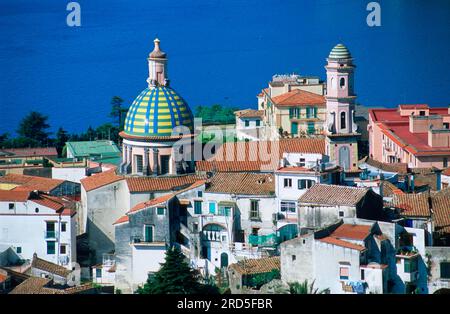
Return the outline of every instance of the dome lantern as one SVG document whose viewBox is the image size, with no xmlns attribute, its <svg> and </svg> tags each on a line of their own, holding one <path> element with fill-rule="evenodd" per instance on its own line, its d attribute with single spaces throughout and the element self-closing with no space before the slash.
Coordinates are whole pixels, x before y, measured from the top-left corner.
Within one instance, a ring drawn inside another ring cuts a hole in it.
<svg viewBox="0 0 450 314">
<path fill-rule="evenodd" d="M 343 59 L 350 59 L 352 58 L 350 53 L 346 46 L 344 46 L 344 45 L 340 43 L 336 45 L 331 51 L 328 58 L 331 59 L 338 59 L 336 60 Z"/>
<path fill-rule="evenodd" d="M 147 80 L 150 89 L 157 86 L 168 86 L 169 82 L 167 70 L 167 54 L 160 49 L 160 41 L 157 37 L 154 40 L 154 47 L 153 51 L 149 55 L 148 62 L 149 72 L 149 76 Z"/>
</svg>

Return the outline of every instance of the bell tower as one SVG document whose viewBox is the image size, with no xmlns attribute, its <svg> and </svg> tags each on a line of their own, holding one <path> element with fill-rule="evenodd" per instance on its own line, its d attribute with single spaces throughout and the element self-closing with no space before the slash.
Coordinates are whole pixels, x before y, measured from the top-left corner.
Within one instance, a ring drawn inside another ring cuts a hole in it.
<svg viewBox="0 0 450 314">
<path fill-rule="evenodd" d="M 353 59 L 347 48 L 343 44 L 338 44 L 331 51 L 325 67 L 327 75 L 327 83 L 326 104 L 327 110 L 326 137 L 326 152 L 330 159 L 347 171 L 357 168 L 358 154 L 358 145 L 357 140 L 360 135 L 357 131 L 357 126 L 354 120 L 355 112 L 355 102 L 356 96 L 354 92 L 354 70 L 356 67 L 353 63 Z"/>
</svg>

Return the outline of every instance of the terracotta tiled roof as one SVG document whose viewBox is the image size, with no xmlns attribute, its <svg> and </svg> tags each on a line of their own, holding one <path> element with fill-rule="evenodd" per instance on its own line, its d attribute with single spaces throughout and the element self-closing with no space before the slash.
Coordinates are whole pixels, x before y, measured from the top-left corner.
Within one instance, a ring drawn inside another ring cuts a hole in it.
<svg viewBox="0 0 450 314">
<path fill-rule="evenodd" d="M 384 163 L 370 158 L 366 158 L 360 161 L 365 163 L 373 167 L 389 172 L 393 172 L 401 174 L 406 174 L 408 171 L 408 164 L 406 163 L 393 163 L 395 164 L 388 163 Z"/>
<path fill-rule="evenodd" d="M 30 157 L 49 156 L 47 157 L 53 156 L 57 156 L 58 154 L 56 148 L 52 147 L 49 147 L 45 148 L 26 148 L 4 149 L 0 149 L 0 152 L 5 152 L 14 155 L 11 157 Z"/>
<path fill-rule="evenodd" d="M 390 182 L 388 181 L 382 181 L 383 192 L 383 196 L 386 197 L 390 197 L 395 194 L 403 194 L 404 192 L 396 186 Z"/>
<path fill-rule="evenodd" d="M 175 194 L 171 193 L 167 194 L 150 200 L 148 201 L 142 202 L 138 204 L 132 208 L 127 213 L 127 214 L 136 212 L 146 208 L 152 207 L 156 205 L 158 205 L 167 201 L 171 199 Z"/>
<path fill-rule="evenodd" d="M 34 277 L 30 277 L 14 288 L 9 294 L 64 294 L 64 290 L 46 287 L 51 281 L 51 279 L 46 278 Z"/>
<path fill-rule="evenodd" d="M 127 177 L 126 180 L 130 192 L 137 192 L 160 191 L 171 191 L 178 188 L 183 188 L 187 187 L 200 180 L 204 179 L 204 176 L 192 175 L 183 175 L 181 176 L 153 177 Z"/>
<path fill-rule="evenodd" d="M 2 283 L 7 280 L 8 276 L 0 273 L 0 283 Z"/>
<path fill-rule="evenodd" d="M 280 257 L 267 257 L 269 258 L 251 259 L 246 259 L 241 261 L 237 263 L 232 264 L 228 267 L 243 275 L 250 275 L 255 274 L 268 273 L 274 270 L 280 270 Z"/>
<path fill-rule="evenodd" d="M 125 216 L 122 216 L 117 220 L 112 224 L 114 225 L 119 224 L 127 222 L 129 222 L 129 217 L 127 215 L 123 215 Z"/>
<path fill-rule="evenodd" d="M 436 232 L 441 233 L 450 233 L 450 188 L 446 189 L 435 194 L 432 198 L 432 208 L 434 216 L 435 228 Z"/>
<path fill-rule="evenodd" d="M 402 109 L 429 109 L 429 106 L 426 104 L 401 104 L 398 106 Z"/>
<path fill-rule="evenodd" d="M 275 191 L 275 182 L 273 174 L 268 174 L 244 172 L 225 173 L 219 172 L 212 177 L 209 185 L 207 185 L 206 192 L 211 193 L 241 194 L 248 195 L 274 195 Z"/>
<path fill-rule="evenodd" d="M 31 266 L 32 268 L 36 268 L 62 277 L 67 277 L 71 272 L 71 271 L 64 267 L 50 262 L 42 259 L 38 258 L 36 254 L 34 254 Z"/>
<path fill-rule="evenodd" d="M 149 208 L 153 206 L 161 204 L 168 201 L 169 200 L 175 196 L 188 190 L 193 189 L 205 184 L 206 180 L 199 180 L 185 188 L 172 193 L 167 194 L 147 201 L 139 203 L 129 210 L 124 216 L 120 217 L 117 221 L 113 223 L 113 225 L 128 222 L 129 220 L 128 214 L 137 212 L 144 209 Z"/>
<path fill-rule="evenodd" d="M 325 243 L 339 246 L 355 250 L 361 251 L 365 250 L 365 247 L 360 245 L 356 244 L 346 241 L 337 238 L 331 237 L 327 237 L 317 240 L 324 243 Z"/>
<path fill-rule="evenodd" d="M 219 147 L 215 155 L 206 161 L 197 162 L 197 171 L 220 171 L 224 172 L 233 171 L 237 172 L 242 171 L 275 171 L 279 166 L 279 161 L 282 157 L 284 153 L 308 153 L 325 154 L 325 140 L 321 138 L 297 138 L 293 139 L 282 139 L 278 141 L 263 141 L 241 142 L 228 142 Z"/>
<path fill-rule="evenodd" d="M 264 115 L 264 110 L 259 110 L 246 109 L 246 110 L 235 111 L 235 115 L 240 118 L 262 118 Z"/>
<path fill-rule="evenodd" d="M 442 171 L 442 175 L 449 176 L 450 176 L 450 167 L 448 168 L 447 168 Z"/>
<path fill-rule="evenodd" d="M 341 224 L 337 229 L 332 232 L 331 236 L 334 237 L 342 239 L 364 240 L 368 236 L 370 235 L 372 226 L 370 225 L 359 225 L 345 224 Z"/>
<path fill-rule="evenodd" d="M 57 211 L 63 209 L 65 205 L 63 201 L 62 200 L 55 197 L 51 197 L 44 195 L 40 195 L 39 198 L 33 198 L 32 201 L 46 207 L 53 209 Z"/>
<path fill-rule="evenodd" d="M 314 204 L 337 205 L 341 205 L 353 206 L 357 204 L 370 190 L 367 188 L 362 188 L 343 186 L 333 185 L 319 184 L 315 184 L 302 195 L 299 199 L 299 203 Z"/>
<path fill-rule="evenodd" d="M 272 100 L 276 106 L 287 106 L 312 105 L 325 105 L 325 98 L 324 96 L 302 90 L 297 89 L 272 98 Z"/>
<path fill-rule="evenodd" d="M 8 174 L 4 176 L 0 176 L 0 183 L 4 183 L 15 184 L 21 187 L 15 189 L 25 191 L 30 191 L 37 190 L 45 192 L 50 192 L 56 188 L 64 182 L 64 180 L 54 179 L 41 177 L 24 175 L 16 174 Z"/>
<path fill-rule="evenodd" d="M 85 291 L 93 289 L 92 284 L 87 284 L 66 288 L 65 289 L 58 287 L 52 286 L 52 280 L 47 278 L 34 277 L 30 277 L 14 288 L 9 294 L 76 294 Z"/>
<path fill-rule="evenodd" d="M 101 187 L 110 184 L 124 179 L 123 176 L 120 176 L 116 174 L 116 169 L 114 168 L 104 172 L 98 173 L 82 179 L 80 181 L 81 184 L 87 192 Z"/>
<path fill-rule="evenodd" d="M 21 202 L 26 202 L 28 199 L 30 193 L 29 191 L 25 191 L 5 190 L 0 190 L 0 201 L 4 201 Z"/>
<path fill-rule="evenodd" d="M 429 198 L 427 193 L 412 194 L 408 194 L 394 194 L 392 202 L 396 209 L 397 208 L 401 210 L 400 214 L 403 216 L 412 217 L 430 217 L 431 215 L 429 203 Z"/>
</svg>

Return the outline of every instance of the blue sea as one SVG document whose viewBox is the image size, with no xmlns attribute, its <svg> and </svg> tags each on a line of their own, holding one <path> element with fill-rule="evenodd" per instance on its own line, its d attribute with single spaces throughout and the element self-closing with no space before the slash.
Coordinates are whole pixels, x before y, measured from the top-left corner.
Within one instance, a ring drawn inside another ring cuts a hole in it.
<svg viewBox="0 0 450 314">
<path fill-rule="evenodd" d="M 190 106 L 220 104 L 243 107 L 256 107 L 256 96 L 267 84 L 273 74 L 293 72 L 304 75 L 317 75 L 325 79 L 325 59 L 334 45 L 341 42 L 349 48 L 357 65 L 355 85 L 359 103 L 369 106 L 395 106 L 400 103 L 427 103 L 433 106 L 447 106 L 450 102 L 450 1 L 387 0 L 381 1 L 381 27 L 369 27 L 366 22 L 368 0 L 207 0 L 199 1 L 175 0 L 78 0 L 81 7 L 81 27 L 68 27 L 66 21 L 68 0 L 0 0 L 0 132 L 14 133 L 20 120 L 32 109 L 47 114 L 53 131 L 62 126 L 71 132 L 83 131 L 90 125 L 95 126 L 109 121 L 110 99 L 115 95 L 122 97 L 128 106 L 146 85 L 148 53 L 152 50 L 155 36 L 160 37 L 162 49 L 169 55 L 169 74 L 172 86 L 186 99 Z"/>
</svg>

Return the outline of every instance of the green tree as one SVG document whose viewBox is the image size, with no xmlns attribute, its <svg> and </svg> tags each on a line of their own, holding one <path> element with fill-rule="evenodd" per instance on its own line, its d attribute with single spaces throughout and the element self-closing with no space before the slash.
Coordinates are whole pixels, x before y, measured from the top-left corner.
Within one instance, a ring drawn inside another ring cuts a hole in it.
<svg viewBox="0 0 450 314">
<path fill-rule="evenodd" d="M 48 117 L 38 112 L 32 111 L 22 120 L 17 131 L 19 135 L 19 139 L 17 139 L 16 144 L 22 147 L 29 146 L 44 146 L 49 144 L 49 137 L 50 133 L 46 130 L 51 126 L 47 123 Z"/>
<path fill-rule="evenodd" d="M 69 139 L 69 135 L 67 131 L 66 131 L 61 127 L 60 126 L 56 134 L 56 136 L 55 145 L 59 156 L 62 157 L 62 155 L 63 149 Z"/>
<path fill-rule="evenodd" d="M 307 278 L 304 282 L 300 283 L 298 282 L 288 283 L 289 288 L 289 292 L 292 294 L 324 294 L 326 290 L 327 289 L 319 291 L 319 289 L 318 288 L 314 288 L 314 281 L 310 284 L 309 285 Z"/>
<path fill-rule="evenodd" d="M 122 107 L 123 103 L 123 99 L 118 96 L 114 96 L 111 101 L 111 111 L 110 116 L 115 119 L 117 120 L 117 125 L 121 131 L 122 129 L 123 131 L 123 125 L 124 121 L 123 117 L 127 110 L 126 109 Z"/>
<path fill-rule="evenodd" d="M 218 293 L 218 290 L 215 286 L 202 284 L 199 281 L 200 278 L 199 273 L 191 268 L 186 261 L 185 257 L 178 247 L 171 247 L 166 253 L 165 262 L 161 264 L 160 270 L 148 278 L 147 283 L 136 291 L 139 294 L 181 294 Z"/>
<path fill-rule="evenodd" d="M 0 148 L 8 148 L 10 145 L 9 134 L 7 133 L 2 133 L 4 134 L 0 134 Z"/>
</svg>

